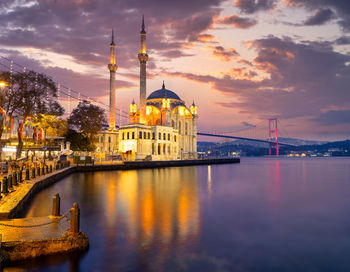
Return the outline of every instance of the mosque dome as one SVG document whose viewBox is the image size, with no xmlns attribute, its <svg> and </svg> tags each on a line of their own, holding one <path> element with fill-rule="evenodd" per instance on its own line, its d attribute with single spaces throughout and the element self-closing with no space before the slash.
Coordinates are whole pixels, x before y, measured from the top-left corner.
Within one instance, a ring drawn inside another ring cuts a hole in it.
<svg viewBox="0 0 350 272">
<path fill-rule="evenodd" d="M 147 98 L 147 100 L 156 99 L 161 99 L 166 98 L 179 100 L 181 101 L 180 97 L 174 92 L 170 90 L 166 89 L 164 83 L 163 84 L 162 89 L 157 90 L 151 93 Z"/>
</svg>

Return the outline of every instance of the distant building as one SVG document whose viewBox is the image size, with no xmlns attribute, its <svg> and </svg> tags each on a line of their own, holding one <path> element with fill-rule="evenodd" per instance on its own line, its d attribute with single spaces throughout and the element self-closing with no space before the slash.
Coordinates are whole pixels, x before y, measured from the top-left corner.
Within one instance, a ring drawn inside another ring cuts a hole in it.
<svg viewBox="0 0 350 272">
<path fill-rule="evenodd" d="M 115 123 L 116 110 L 115 105 L 115 89 L 114 84 L 117 67 L 115 60 L 115 46 L 112 32 L 112 40 L 110 52 L 110 64 L 108 65 L 110 72 L 110 105 L 109 128 L 98 135 L 97 148 L 96 152 L 101 152 L 119 154 L 125 159 L 132 160 L 163 160 L 192 159 L 197 158 L 197 127 L 198 111 L 197 107 L 194 103 L 188 108 L 176 93 L 165 88 L 164 81 L 161 89 L 154 91 L 146 98 L 146 66 L 148 59 L 148 55 L 146 51 L 146 33 L 143 17 L 142 19 L 142 28 L 140 34 L 141 42 L 140 53 L 137 55 L 140 62 L 140 104 L 138 107 L 134 101 L 130 105 L 129 124 L 116 128 Z"/>
</svg>

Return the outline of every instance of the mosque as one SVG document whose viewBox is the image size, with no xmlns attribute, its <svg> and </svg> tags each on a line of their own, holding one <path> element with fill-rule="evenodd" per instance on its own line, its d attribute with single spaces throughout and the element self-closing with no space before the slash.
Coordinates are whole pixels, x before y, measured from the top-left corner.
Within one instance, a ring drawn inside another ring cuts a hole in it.
<svg viewBox="0 0 350 272">
<path fill-rule="evenodd" d="M 118 127 L 116 127 L 116 106 L 115 77 L 117 69 L 114 38 L 112 32 L 112 41 L 110 45 L 110 63 L 108 66 L 110 73 L 110 93 L 109 129 L 100 132 L 96 145 L 97 147 L 97 152 L 103 152 L 107 154 L 120 154 L 125 160 L 164 160 L 197 159 L 197 127 L 198 111 L 197 107 L 194 103 L 188 108 L 183 100 L 173 91 L 166 89 L 164 82 L 161 89 L 154 91 L 146 98 L 146 66 L 149 58 L 146 49 L 146 33 L 145 29 L 144 18 L 142 18 L 142 28 L 140 34 L 141 45 L 138 57 L 140 64 L 140 102 L 138 106 L 134 101 L 130 104 L 129 124 Z"/>
</svg>

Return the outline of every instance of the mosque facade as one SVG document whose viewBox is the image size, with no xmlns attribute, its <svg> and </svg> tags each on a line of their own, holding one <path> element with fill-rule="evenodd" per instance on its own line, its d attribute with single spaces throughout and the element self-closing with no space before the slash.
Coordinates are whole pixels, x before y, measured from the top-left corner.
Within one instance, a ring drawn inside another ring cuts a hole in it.
<svg viewBox="0 0 350 272">
<path fill-rule="evenodd" d="M 140 38 L 141 42 L 138 57 L 140 64 L 140 102 L 138 106 L 134 101 L 130 104 L 129 120 L 129 124 L 118 127 L 115 126 L 116 107 L 115 106 L 115 88 L 114 84 L 117 67 L 115 59 L 115 45 L 112 33 L 112 42 L 110 46 L 110 64 L 108 65 L 110 72 L 110 103 L 109 126 L 108 130 L 102 132 L 98 135 L 97 148 L 97 152 L 101 152 L 118 154 L 127 160 L 164 160 L 197 159 L 197 129 L 198 111 L 197 107 L 193 102 L 191 106 L 187 107 L 184 101 L 174 92 L 166 88 L 164 82 L 161 88 L 146 96 L 146 68 L 148 59 L 148 55 L 146 49 L 146 34 L 144 22 L 144 18 L 142 18 L 142 28 L 140 34 Z"/>
</svg>

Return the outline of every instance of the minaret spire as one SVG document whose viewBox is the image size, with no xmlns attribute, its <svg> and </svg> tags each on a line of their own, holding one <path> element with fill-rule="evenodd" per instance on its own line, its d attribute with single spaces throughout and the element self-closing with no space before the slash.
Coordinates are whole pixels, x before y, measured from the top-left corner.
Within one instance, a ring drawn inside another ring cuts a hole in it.
<svg viewBox="0 0 350 272">
<path fill-rule="evenodd" d="M 115 82 L 115 77 L 118 66 L 116 65 L 115 48 L 116 46 L 114 42 L 114 31 L 112 28 L 112 34 L 110 48 L 110 63 L 108 64 L 108 68 L 110 72 L 110 83 L 109 104 L 109 127 L 110 131 L 115 129 L 116 121 L 116 103 Z"/>
<path fill-rule="evenodd" d="M 111 45 L 115 45 L 114 40 L 114 30 L 112 27 L 112 34 Z"/>
<path fill-rule="evenodd" d="M 144 15 L 142 15 L 142 28 L 140 33 L 142 34 L 146 34 L 144 20 Z"/>
<path fill-rule="evenodd" d="M 139 123 L 146 124 L 146 64 L 148 60 L 148 56 L 146 50 L 146 34 L 144 20 L 144 16 L 142 16 L 142 23 L 140 35 L 140 53 L 138 54 L 138 58 L 140 62 L 140 116 Z"/>
</svg>

